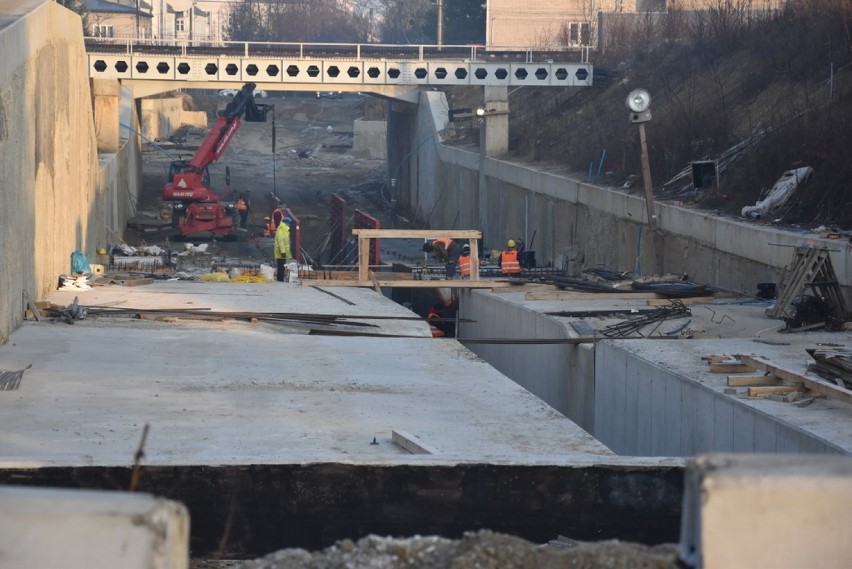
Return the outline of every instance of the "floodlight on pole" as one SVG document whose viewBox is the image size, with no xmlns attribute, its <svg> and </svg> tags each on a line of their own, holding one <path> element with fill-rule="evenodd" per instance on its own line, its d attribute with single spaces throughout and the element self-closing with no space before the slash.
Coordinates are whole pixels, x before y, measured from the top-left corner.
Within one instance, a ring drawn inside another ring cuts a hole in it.
<svg viewBox="0 0 852 569">
<path fill-rule="evenodd" d="M 653 231 L 657 225 L 657 217 L 655 211 L 651 177 L 646 138 L 645 125 L 651 118 L 650 104 L 651 98 L 649 93 L 643 89 L 635 89 L 628 94 L 626 105 L 631 112 L 629 118 L 631 123 L 639 125 L 642 171 L 649 226 Z"/>
</svg>

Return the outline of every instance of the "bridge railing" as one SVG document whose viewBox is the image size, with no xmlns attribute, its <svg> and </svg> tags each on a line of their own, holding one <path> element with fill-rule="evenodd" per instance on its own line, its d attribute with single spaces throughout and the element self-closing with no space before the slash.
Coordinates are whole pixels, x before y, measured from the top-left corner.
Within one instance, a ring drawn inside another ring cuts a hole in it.
<svg viewBox="0 0 852 569">
<path fill-rule="evenodd" d="M 194 39 L 151 39 L 127 38 L 85 37 L 86 52 L 134 55 L 157 54 L 168 54 L 185 56 L 226 55 L 245 57 L 268 57 L 302 59 L 403 60 L 421 61 L 434 60 L 451 60 L 481 62 L 501 61 L 530 63 L 535 62 L 589 62 L 589 46 L 536 46 L 523 48 L 475 45 L 440 45 L 323 43 L 249 42 L 214 41 Z"/>
</svg>

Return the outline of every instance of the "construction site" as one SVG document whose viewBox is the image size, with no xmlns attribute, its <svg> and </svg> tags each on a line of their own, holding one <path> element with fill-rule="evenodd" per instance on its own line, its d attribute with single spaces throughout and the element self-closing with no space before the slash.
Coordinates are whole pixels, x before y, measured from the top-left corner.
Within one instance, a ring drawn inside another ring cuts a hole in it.
<svg viewBox="0 0 852 569">
<path fill-rule="evenodd" d="M 718 214 L 569 171 L 506 158 L 510 119 L 506 88 L 420 89 L 412 99 L 377 96 L 352 84 L 333 91 L 228 81 L 139 98 L 118 81 L 86 78 L 86 45 L 73 26 L 79 17 L 53 3 L 35 3 L 0 19 L 0 43 L 11 55 L 0 69 L 0 165 L 10 181 L 0 214 L 0 567 L 71 567 L 301 569 L 317 567 L 706 567 L 844 567 L 852 549 L 844 536 L 852 490 L 852 231 L 798 230 Z M 459 125 L 452 105 L 478 97 L 484 106 Z"/>
</svg>

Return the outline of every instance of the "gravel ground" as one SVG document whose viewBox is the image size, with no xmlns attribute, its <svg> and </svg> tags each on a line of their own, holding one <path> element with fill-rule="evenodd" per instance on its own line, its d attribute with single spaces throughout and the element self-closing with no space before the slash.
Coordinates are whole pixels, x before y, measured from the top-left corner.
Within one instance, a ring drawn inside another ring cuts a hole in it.
<svg viewBox="0 0 852 569">
<path fill-rule="evenodd" d="M 311 552 L 300 549 L 284 549 L 259 559 L 234 563 L 207 565 L 200 561 L 193 564 L 193 569 L 219 568 L 248 569 L 559 569 L 672 569 L 678 567 L 676 546 L 672 545 L 647 546 L 614 540 L 597 542 L 577 542 L 563 538 L 543 546 L 515 537 L 481 530 L 456 540 L 433 536 L 417 536 L 410 538 L 397 538 L 369 536 L 357 541 L 343 540 L 321 551 Z"/>
</svg>

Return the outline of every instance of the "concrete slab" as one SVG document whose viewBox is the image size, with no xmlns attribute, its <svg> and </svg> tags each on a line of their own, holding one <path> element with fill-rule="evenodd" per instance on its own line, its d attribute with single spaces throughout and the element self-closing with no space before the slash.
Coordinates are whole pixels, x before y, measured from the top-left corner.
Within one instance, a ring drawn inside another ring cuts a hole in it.
<svg viewBox="0 0 852 569">
<path fill-rule="evenodd" d="M 588 434 L 452 340 L 433 340 L 422 321 L 381 322 L 379 331 L 425 336 L 421 338 L 379 338 L 315 336 L 287 333 L 273 326 L 242 323 L 173 324 L 93 317 L 76 323 L 26 323 L 0 350 L 0 369 L 21 369 L 30 364 L 17 391 L 0 391 L 0 467 L 11 468 L 50 466 L 118 466 L 131 464 L 144 424 L 151 424 L 145 452 L 145 465 L 216 465 L 317 463 L 442 464 L 474 461 L 499 463 L 562 464 L 611 456 L 611 452 Z M 356 289 L 335 290 L 356 303 L 352 306 L 310 288 L 293 285 L 240 285 L 224 283 L 167 282 L 141 287 L 116 287 L 52 294 L 50 300 L 64 305 L 78 295 L 81 303 L 155 308 L 187 307 L 235 310 L 404 315 L 412 314 L 373 291 Z M 437 452 L 431 455 L 410 455 L 390 441 L 392 430 L 408 432 Z"/>
</svg>

